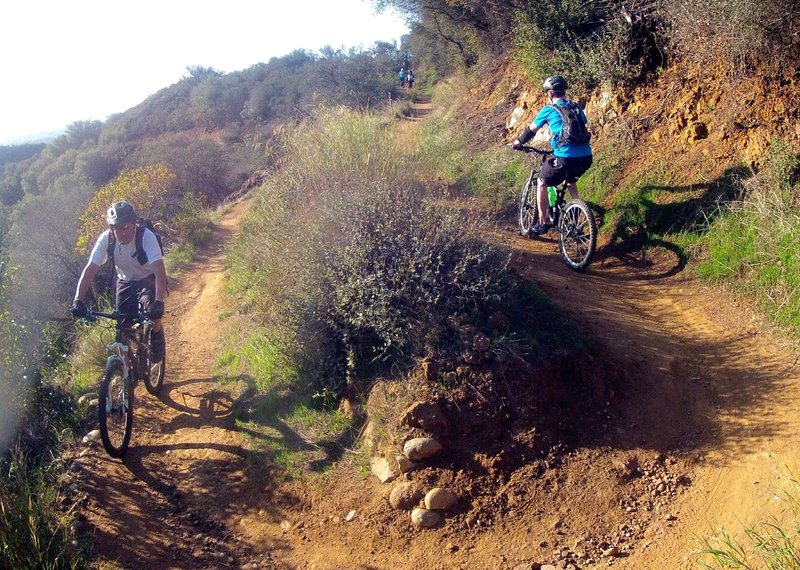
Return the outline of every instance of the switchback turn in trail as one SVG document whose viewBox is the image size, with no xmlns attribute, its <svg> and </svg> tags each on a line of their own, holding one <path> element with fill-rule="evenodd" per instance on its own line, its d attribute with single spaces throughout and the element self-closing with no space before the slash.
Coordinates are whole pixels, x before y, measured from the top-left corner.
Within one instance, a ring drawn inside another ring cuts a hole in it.
<svg viewBox="0 0 800 570">
<path fill-rule="evenodd" d="M 202 256 L 181 275 L 167 302 L 168 372 L 160 398 L 150 396 L 139 386 L 133 439 L 125 462 L 112 460 L 97 446 L 77 457 L 72 468 L 75 489 L 84 496 L 85 530 L 92 538 L 99 568 L 460 568 L 513 569 L 562 560 L 583 569 L 612 563 L 620 569 L 696 568 L 697 539 L 722 525 L 735 530 L 762 517 L 784 470 L 797 468 L 800 420 L 799 373 L 794 349 L 781 343 L 747 306 L 693 280 L 675 255 L 662 249 L 626 256 L 601 243 L 596 261 L 581 275 L 564 267 L 553 239 L 523 240 L 510 225 L 500 228 L 496 237 L 513 249 L 513 268 L 564 307 L 594 343 L 590 350 L 598 371 L 598 392 L 607 400 L 603 431 L 578 437 L 572 450 L 541 476 L 518 470 L 503 486 L 501 506 L 488 521 L 468 521 L 469 505 L 490 500 L 479 487 L 460 499 L 465 510 L 434 529 L 420 530 L 387 505 L 388 487 L 347 461 L 323 476 L 289 478 L 252 442 L 257 438 L 303 441 L 277 419 L 269 436 L 235 422 L 235 413 L 254 393 L 247 378 L 221 383 L 214 375 L 220 318 L 224 311 L 224 246 L 235 234 L 247 202 L 238 203 L 223 216 Z M 591 548 L 608 554 L 589 556 Z"/>
</svg>

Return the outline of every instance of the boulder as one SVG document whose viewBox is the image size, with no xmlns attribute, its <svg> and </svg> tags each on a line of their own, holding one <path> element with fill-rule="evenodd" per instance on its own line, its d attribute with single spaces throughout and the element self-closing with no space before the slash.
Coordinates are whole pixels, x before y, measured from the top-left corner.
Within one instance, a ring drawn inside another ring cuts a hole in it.
<svg viewBox="0 0 800 570">
<path fill-rule="evenodd" d="M 86 434 L 82 440 L 82 443 L 92 445 L 100 440 L 100 433 L 99 429 L 95 429 Z"/>
<path fill-rule="evenodd" d="M 433 510 L 445 510 L 450 508 L 456 503 L 457 499 L 456 495 L 450 491 L 443 488 L 436 487 L 430 490 L 424 497 L 424 502 L 426 509 Z"/>
<path fill-rule="evenodd" d="M 407 441 L 404 446 L 403 453 L 406 457 L 412 461 L 417 461 L 427 459 L 439 453 L 443 448 L 441 444 L 435 439 L 422 437 L 420 438 L 414 438 Z"/>
<path fill-rule="evenodd" d="M 420 527 L 427 528 L 435 526 L 440 521 L 440 516 L 438 512 L 416 507 L 411 513 L 411 520 L 414 525 Z"/>
<path fill-rule="evenodd" d="M 380 481 L 382 483 L 392 482 L 396 477 L 396 476 L 389 463 L 384 457 L 374 457 L 371 461 L 370 466 L 372 474 L 376 476 Z"/>
<path fill-rule="evenodd" d="M 415 428 L 419 428 L 434 434 L 446 434 L 449 430 L 449 422 L 441 408 L 436 402 L 422 402 L 420 401 L 413 404 L 402 413 L 401 418 L 401 422 L 410 427 Z"/>
<path fill-rule="evenodd" d="M 377 431 L 373 422 L 369 421 L 363 431 L 362 440 L 367 449 L 371 452 L 375 452 L 377 448 L 378 442 Z"/>
<path fill-rule="evenodd" d="M 98 393 L 94 392 L 90 392 L 80 396 L 77 402 L 77 406 L 81 406 L 85 404 L 90 404 L 94 399 L 95 403 L 98 398 Z"/>
<path fill-rule="evenodd" d="M 413 470 L 415 466 L 413 462 L 404 455 L 396 455 L 395 459 L 399 472 L 404 474 L 409 472 Z"/>
<path fill-rule="evenodd" d="M 412 482 L 404 482 L 396 486 L 391 492 L 389 497 L 389 501 L 393 508 L 404 510 L 411 510 L 418 506 L 419 502 L 423 497 L 423 492 Z"/>
</svg>

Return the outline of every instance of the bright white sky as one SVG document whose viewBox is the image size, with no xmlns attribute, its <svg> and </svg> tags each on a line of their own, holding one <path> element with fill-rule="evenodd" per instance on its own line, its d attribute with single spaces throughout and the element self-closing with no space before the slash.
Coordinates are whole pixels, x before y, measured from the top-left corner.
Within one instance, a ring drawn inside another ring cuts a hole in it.
<svg viewBox="0 0 800 570">
<path fill-rule="evenodd" d="M 212 67 L 223 72 L 238 71 L 301 48 L 313 51 L 330 44 L 333 48 L 370 47 L 375 40 L 398 42 L 407 31 L 406 23 L 394 13 L 375 14 L 370 0 L 230 0 L 215 2 L 192 0 L 139 0 L 135 2 L 108 0 L 9 0 L 0 7 L 0 59 L 4 80 L 0 95 L 0 145 L 18 141 L 22 137 L 57 130 L 79 120 L 100 120 L 133 107 L 152 94 L 186 76 L 188 66 Z"/>
</svg>

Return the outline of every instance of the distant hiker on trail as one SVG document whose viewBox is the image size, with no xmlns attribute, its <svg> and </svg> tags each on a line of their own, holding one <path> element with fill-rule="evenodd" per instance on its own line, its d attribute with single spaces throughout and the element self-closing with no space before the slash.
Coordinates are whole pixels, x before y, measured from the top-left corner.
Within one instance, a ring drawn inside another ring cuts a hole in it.
<svg viewBox="0 0 800 570">
<path fill-rule="evenodd" d="M 398 74 L 398 78 L 400 83 L 401 88 L 405 87 L 406 77 L 406 73 L 404 69 L 405 68 L 401 68 Z"/>
<path fill-rule="evenodd" d="M 125 200 L 111 205 L 105 218 L 109 228 L 98 237 L 78 282 L 71 312 L 77 318 L 85 317 L 89 312 L 83 301 L 100 268 L 110 257 L 113 261 L 117 277 L 116 296 L 116 310 L 122 313 L 137 313 L 140 298 L 154 323 L 152 336 L 153 348 L 152 362 L 161 362 L 164 352 L 164 335 L 161 322 L 164 312 L 164 299 L 167 287 L 166 274 L 161 247 L 155 233 L 138 220 L 133 205 Z"/>
<path fill-rule="evenodd" d="M 544 81 L 543 90 L 547 93 L 548 103 L 537 114 L 530 125 L 511 143 L 515 148 L 523 145 L 534 137 L 539 129 L 548 124 L 552 133 L 553 156 L 547 159 L 542 166 L 537 183 L 539 214 L 539 220 L 548 220 L 548 208 L 547 186 L 557 186 L 566 180 L 570 193 L 574 199 L 578 199 L 577 181 L 590 167 L 593 159 L 589 133 L 586 127 L 589 121 L 580 106 L 566 98 L 567 82 L 562 76 L 551 76 Z M 551 228 L 550 224 L 542 223 L 535 226 L 530 230 L 537 235 L 547 233 Z"/>
<path fill-rule="evenodd" d="M 407 82 L 409 89 L 413 87 L 413 85 L 415 78 L 412 70 L 409 70 L 407 76 Z"/>
</svg>

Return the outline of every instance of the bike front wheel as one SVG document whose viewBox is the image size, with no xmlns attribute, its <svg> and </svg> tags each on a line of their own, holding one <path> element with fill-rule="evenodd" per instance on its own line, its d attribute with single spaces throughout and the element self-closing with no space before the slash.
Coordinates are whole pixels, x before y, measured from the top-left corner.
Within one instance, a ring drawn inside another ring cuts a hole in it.
<svg viewBox="0 0 800 570">
<path fill-rule="evenodd" d="M 596 222 L 590 208 L 583 200 L 575 199 L 567 203 L 560 217 L 558 224 L 560 252 L 565 263 L 569 268 L 578 271 L 584 270 L 589 264 L 596 250 L 597 230 Z"/>
<path fill-rule="evenodd" d="M 133 400 L 134 396 L 132 384 L 128 379 L 124 377 L 122 363 L 117 360 L 107 365 L 100 388 L 98 408 L 99 416 L 99 429 L 104 448 L 111 457 L 120 458 L 124 456 L 128 448 L 132 432 L 133 414 Z"/>
<path fill-rule="evenodd" d="M 519 207 L 518 223 L 520 234 L 526 237 L 530 237 L 533 226 L 539 224 L 539 217 L 537 199 L 538 201 L 536 182 L 533 171 L 528 178 L 521 191 Z"/>
</svg>

